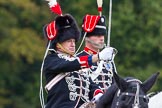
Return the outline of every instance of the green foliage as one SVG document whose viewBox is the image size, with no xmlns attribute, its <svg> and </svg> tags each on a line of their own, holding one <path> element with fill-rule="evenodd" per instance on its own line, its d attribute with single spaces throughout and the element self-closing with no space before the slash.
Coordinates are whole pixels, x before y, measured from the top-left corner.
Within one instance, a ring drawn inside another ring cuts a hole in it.
<svg viewBox="0 0 162 108">
<path fill-rule="evenodd" d="M 0 64 L 1 68 L 0 73 L 0 108 L 40 108 L 39 97 L 39 79 L 40 69 L 44 53 L 45 52 L 46 42 L 43 37 L 42 28 L 45 24 L 51 22 L 56 15 L 50 12 L 47 2 L 42 0 L 0 0 Z M 158 91 L 162 90 L 162 85 L 161 87 L 162 79 L 162 61 L 162 49 L 161 45 L 162 41 L 162 19 L 161 21 L 162 13 L 161 0 L 156 0 L 156 2 L 152 0 L 147 0 L 143 1 L 139 0 L 113 0 L 112 18 L 111 39 L 110 45 L 118 49 L 118 53 L 115 58 L 115 61 L 118 73 L 124 77 L 129 76 L 133 76 L 138 78 L 144 81 L 150 76 L 154 73 L 158 71 L 161 73 L 155 85 L 150 91 Z M 83 1 L 81 0 L 58 0 L 62 8 L 63 14 L 68 13 L 72 14 L 76 19 L 81 30 L 82 19 L 85 14 L 98 14 L 97 9 L 96 1 L 88 0 Z M 103 8 L 103 13 L 107 19 L 107 23 L 108 25 L 109 9 L 109 1 L 104 1 Z M 77 46 L 81 43 L 79 42 Z"/>
</svg>

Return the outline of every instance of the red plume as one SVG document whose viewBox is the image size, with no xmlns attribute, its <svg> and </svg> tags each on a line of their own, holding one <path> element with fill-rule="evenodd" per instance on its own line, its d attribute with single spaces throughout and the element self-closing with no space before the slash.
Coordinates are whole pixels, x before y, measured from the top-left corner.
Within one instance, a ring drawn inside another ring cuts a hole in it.
<svg viewBox="0 0 162 108">
<path fill-rule="evenodd" d="M 58 4 L 56 0 L 45 0 L 50 2 L 48 3 L 51 11 L 56 14 L 61 15 L 62 15 L 62 11 L 60 6 L 59 3 Z"/>
<path fill-rule="evenodd" d="M 62 11 L 59 4 L 57 2 L 57 4 L 50 8 L 52 12 L 58 14 L 58 15 L 62 15 Z"/>
</svg>

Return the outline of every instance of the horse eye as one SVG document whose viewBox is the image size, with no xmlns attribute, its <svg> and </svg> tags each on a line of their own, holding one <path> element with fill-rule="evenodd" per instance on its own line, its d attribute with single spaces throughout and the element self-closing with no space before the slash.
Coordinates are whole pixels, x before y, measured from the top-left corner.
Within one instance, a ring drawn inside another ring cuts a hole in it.
<svg viewBox="0 0 162 108">
<path fill-rule="evenodd" d="M 146 104 L 147 103 L 149 102 L 149 98 L 143 98 L 143 100 Z"/>
</svg>

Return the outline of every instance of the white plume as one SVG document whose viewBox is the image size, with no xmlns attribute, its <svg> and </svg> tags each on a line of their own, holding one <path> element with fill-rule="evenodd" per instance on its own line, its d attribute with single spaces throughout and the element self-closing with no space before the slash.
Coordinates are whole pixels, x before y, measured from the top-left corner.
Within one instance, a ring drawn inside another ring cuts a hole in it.
<svg viewBox="0 0 162 108">
<path fill-rule="evenodd" d="M 97 0 L 97 3 L 98 7 L 102 7 L 103 1 L 104 0 Z"/>
<path fill-rule="evenodd" d="M 55 0 L 45 0 L 49 2 L 48 5 L 51 7 L 57 4 L 57 1 Z"/>
</svg>

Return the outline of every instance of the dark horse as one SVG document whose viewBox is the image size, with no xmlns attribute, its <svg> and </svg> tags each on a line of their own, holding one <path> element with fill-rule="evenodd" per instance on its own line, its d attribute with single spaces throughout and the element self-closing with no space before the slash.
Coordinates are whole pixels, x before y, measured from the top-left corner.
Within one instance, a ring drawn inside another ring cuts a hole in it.
<svg viewBox="0 0 162 108">
<path fill-rule="evenodd" d="M 100 99 L 101 100 L 97 103 L 96 108 L 148 108 L 149 97 L 148 99 L 147 94 L 147 93 L 151 88 L 154 84 L 159 74 L 159 72 L 156 73 L 152 75 L 152 76 L 142 83 L 141 81 L 135 78 L 131 77 L 124 78 L 124 79 L 119 76 L 115 73 L 114 72 L 114 77 L 116 84 L 112 85 Z"/>
</svg>

